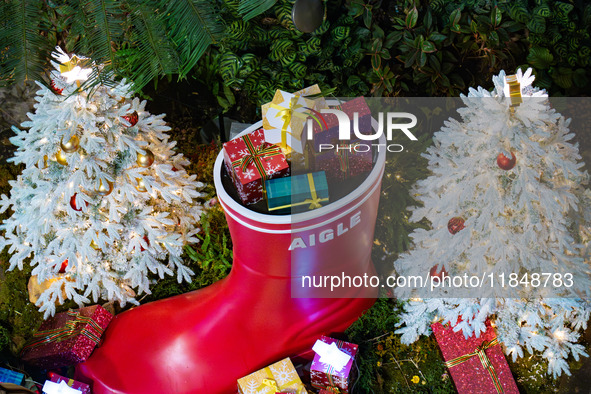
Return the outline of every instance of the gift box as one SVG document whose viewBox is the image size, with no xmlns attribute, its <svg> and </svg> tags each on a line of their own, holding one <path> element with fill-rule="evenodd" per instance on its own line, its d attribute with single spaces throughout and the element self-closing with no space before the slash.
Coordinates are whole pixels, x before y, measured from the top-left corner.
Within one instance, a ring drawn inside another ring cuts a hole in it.
<svg viewBox="0 0 591 394">
<path fill-rule="evenodd" d="M 321 152 L 317 153 L 312 152 L 311 147 L 308 151 L 307 163 L 310 168 L 315 171 L 325 171 L 327 178 L 331 181 L 343 181 L 353 177 L 369 173 L 373 166 L 373 152 L 370 145 L 357 143 L 346 144 L 333 141 L 333 149 L 322 150 Z"/>
<path fill-rule="evenodd" d="M 341 392 L 338 388 L 334 387 L 330 387 L 330 388 L 322 389 L 317 393 L 319 394 L 340 394 Z"/>
<path fill-rule="evenodd" d="M 316 172 L 314 173 L 302 174 L 289 177 L 267 180 L 265 190 L 268 210 L 280 213 L 285 213 L 315 209 L 328 204 L 329 200 L 329 192 L 325 174 L 324 172 Z"/>
<path fill-rule="evenodd" d="M 294 93 L 290 93 L 279 90 L 277 90 L 272 101 L 263 105 L 262 106 L 263 127 L 265 131 L 265 140 L 270 143 L 276 144 L 280 146 L 284 153 L 289 155 L 292 151 L 303 153 L 304 146 L 303 145 L 302 134 L 306 120 L 310 113 L 327 107 L 324 98 L 319 97 L 314 99 L 304 97 L 322 93 L 318 85 L 314 85 Z"/>
<path fill-rule="evenodd" d="M 358 345 L 338 340 L 330 337 L 322 336 L 318 342 L 314 345 L 313 349 L 316 353 L 311 366 L 311 383 L 314 388 L 327 390 L 330 392 L 349 393 L 352 376 L 352 368 L 358 349 Z M 340 365 L 336 363 L 340 360 Z"/>
<path fill-rule="evenodd" d="M 99 342 L 103 333 L 113 316 L 99 305 L 95 305 L 57 314 L 53 317 L 43 322 L 31 341 L 25 346 L 20 357 L 27 362 L 45 369 L 54 369 L 79 363 L 85 361 L 90 355 Z"/>
<path fill-rule="evenodd" d="M 17 385 L 21 385 L 22 382 L 24 377 L 24 374 L 16 371 L 14 371 L 0 367 L 0 382 L 5 383 L 12 383 Z"/>
<path fill-rule="evenodd" d="M 274 394 L 278 392 L 286 392 L 294 394 L 308 394 L 299 377 L 293 364 L 288 357 L 280 361 L 260 370 L 238 380 L 238 392 L 242 394 Z"/>
<path fill-rule="evenodd" d="M 457 390 L 461 394 L 476 393 L 474 392 L 495 394 L 503 392 L 507 394 L 519 392 L 493 328 L 488 320 L 486 324 L 487 330 L 478 337 L 474 336 L 466 339 L 461 329 L 456 333 L 450 324 L 444 326 L 440 323 L 436 323 L 431 326 L 448 368 Z"/>
<path fill-rule="evenodd" d="M 71 379 L 64 377 L 53 372 L 49 372 L 50 381 L 57 383 L 65 382 L 68 386 L 80 391 L 81 393 L 86 394 L 91 394 L 90 385 Z"/>
<path fill-rule="evenodd" d="M 223 145 L 224 161 L 227 171 L 231 176 L 238 193 L 243 204 L 253 204 L 263 199 L 263 192 L 264 180 L 269 179 L 283 177 L 289 175 L 290 171 L 289 165 L 284 155 L 281 151 L 278 146 L 265 142 L 264 132 L 261 128 L 249 134 L 232 140 Z"/>
<path fill-rule="evenodd" d="M 305 128 L 305 138 L 312 147 L 315 152 L 320 152 L 320 144 L 328 145 L 330 144 L 335 145 L 335 141 L 339 141 L 339 125 L 338 119 L 335 114 L 327 113 L 312 113 L 310 122 L 306 121 Z M 364 98 L 360 97 L 343 103 L 332 109 L 337 109 L 345 113 L 350 120 L 350 141 L 353 142 L 359 139 L 355 136 L 354 129 L 354 114 L 358 113 L 358 130 L 361 134 L 368 135 L 374 134 L 371 124 L 371 112 Z M 308 124 L 312 124 L 312 131 L 308 130 Z M 341 142 L 349 143 L 349 141 L 340 141 Z"/>
</svg>

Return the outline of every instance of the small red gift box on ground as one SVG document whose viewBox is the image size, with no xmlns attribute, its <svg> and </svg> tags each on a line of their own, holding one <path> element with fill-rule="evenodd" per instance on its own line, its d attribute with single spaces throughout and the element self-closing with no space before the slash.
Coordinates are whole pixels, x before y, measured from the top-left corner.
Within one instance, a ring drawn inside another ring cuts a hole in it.
<svg viewBox="0 0 591 394">
<path fill-rule="evenodd" d="M 263 199 L 263 187 L 265 179 L 270 179 L 288 176 L 290 172 L 289 165 L 285 157 L 280 148 L 276 145 L 265 142 L 264 132 L 262 128 L 255 131 L 242 137 L 236 138 L 228 142 L 223 145 L 224 156 L 224 160 L 227 172 L 230 174 L 243 204 L 250 204 L 255 203 Z"/>
<path fill-rule="evenodd" d="M 504 393 L 509 394 L 518 394 L 519 392 L 493 328 L 487 320 L 487 330 L 478 337 L 473 336 L 466 339 L 462 331 L 454 332 L 452 326 L 436 323 L 431 326 L 457 390 L 461 394 L 477 393 L 488 394 Z"/>
<path fill-rule="evenodd" d="M 53 372 L 49 372 L 50 381 L 57 383 L 64 381 L 68 386 L 80 391 L 84 394 L 91 394 L 90 385 L 71 379 L 64 377 Z"/>
<path fill-rule="evenodd" d="M 86 360 L 99 342 L 103 332 L 111 320 L 113 316 L 99 305 L 95 305 L 57 314 L 53 317 L 43 322 L 38 331 L 34 334 L 34 338 L 25 346 L 21 354 L 21 358 L 28 363 L 47 369 L 54 369 L 79 363 Z"/>
<path fill-rule="evenodd" d="M 313 129 L 310 142 L 309 131 L 306 126 L 305 134 L 308 141 L 315 152 L 320 152 L 320 144 L 334 144 L 334 141 L 339 139 L 339 123 L 336 115 L 329 113 L 322 113 L 318 111 L 313 111 L 312 120 Z M 361 134 L 374 134 L 371 124 L 371 112 L 364 98 L 358 97 L 331 109 L 337 109 L 347 114 L 350 120 L 350 130 L 351 140 L 357 140 L 354 131 L 354 114 L 358 114 L 358 129 Z M 340 141 L 344 143 L 350 141 Z"/>
<path fill-rule="evenodd" d="M 351 371 L 356 354 L 358 350 L 358 345 L 338 340 L 330 337 L 322 336 L 319 340 L 328 346 L 321 346 L 327 350 L 322 354 L 315 354 L 310 370 L 311 378 L 311 384 L 314 388 L 328 390 L 328 391 L 338 389 L 340 393 L 346 394 L 350 391 Z M 348 356 L 348 359 L 343 366 L 335 366 L 329 363 L 324 362 L 325 355 L 330 356 L 335 353 L 335 348 L 334 344 L 338 350 Z M 314 347 L 316 352 L 318 343 Z"/>
</svg>

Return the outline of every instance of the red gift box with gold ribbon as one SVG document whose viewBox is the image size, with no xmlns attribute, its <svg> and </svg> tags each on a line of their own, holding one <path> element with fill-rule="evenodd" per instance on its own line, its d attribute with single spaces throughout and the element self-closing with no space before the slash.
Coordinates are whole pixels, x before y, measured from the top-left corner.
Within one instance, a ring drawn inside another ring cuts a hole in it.
<svg viewBox="0 0 591 394">
<path fill-rule="evenodd" d="M 224 159 L 226 170 L 231 176 L 233 183 L 237 190 L 243 204 L 253 204 L 263 199 L 263 188 L 265 180 L 287 176 L 290 174 L 290 168 L 285 156 L 277 145 L 266 143 L 263 129 L 259 129 L 249 134 L 231 140 L 223 145 Z"/>
<path fill-rule="evenodd" d="M 98 344 L 103 333 L 113 316 L 99 305 L 93 305 L 75 310 L 59 313 L 53 317 L 43 322 L 31 340 L 26 344 L 21 353 L 21 358 L 28 363 L 46 369 L 55 369 L 80 363 L 86 360 Z"/>
<path fill-rule="evenodd" d="M 454 328 L 448 324 L 444 326 L 440 323 L 436 323 L 431 326 L 457 390 L 461 394 L 477 393 L 488 394 L 496 394 L 500 393 L 511 394 L 519 394 L 518 389 L 493 328 L 488 320 L 486 324 L 487 330 L 478 337 L 474 335 L 466 339 L 462 331 L 454 332 Z"/>
</svg>

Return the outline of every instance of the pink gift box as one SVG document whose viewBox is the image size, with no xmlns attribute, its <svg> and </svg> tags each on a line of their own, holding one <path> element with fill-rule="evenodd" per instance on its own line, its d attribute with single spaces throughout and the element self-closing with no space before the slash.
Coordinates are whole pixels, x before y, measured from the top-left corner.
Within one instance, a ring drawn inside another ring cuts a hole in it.
<svg viewBox="0 0 591 394">
<path fill-rule="evenodd" d="M 80 363 L 86 360 L 97 345 L 104 330 L 108 325 L 113 316 L 99 305 L 94 305 L 75 310 L 59 313 L 53 317 L 43 322 L 34 336 L 24 348 L 20 357 L 27 362 L 45 369 L 55 369 Z"/>
<path fill-rule="evenodd" d="M 90 385 L 68 378 L 64 377 L 53 372 L 48 373 L 50 377 L 50 381 L 57 383 L 64 381 L 68 386 L 80 391 L 84 394 L 91 394 Z"/>
<path fill-rule="evenodd" d="M 355 357 L 358 350 L 358 345 L 338 340 L 330 337 L 323 336 L 319 339 L 329 345 L 335 343 L 339 349 L 351 357 L 346 365 L 341 370 L 335 371 L 331 365 L 320 362 L 320 356 L 315 354 L 310 370 L 311 384 L 314 388 L 329 390 L 330 387 L 337 387 L 341 393 L 345 394 L 349 393 L 351 378 L 351 372 Z"/>
<path fill-rule="evenodd" d="M 243 204 L 253 204 L 263 199 L 264 180 L 288 176 L 290 172 L 289 165 L 284 154 L 278 146 L 265 142 L 263 129 L 259 129 L 244 136 L 236 138 L 228 142 L 223 145 L 224 161 L 227 171 L 231 176 L 233 183 L 237 190 Z M 243 164 L 245 160 L 249 163 L 244 169 Z"/>
<path fill-rule="evenodd" d="M 448 324 L 444 326 L 440 323 L 436 323 L 431 326 L 457 390 L 459 394 L 479 393 L 486 394 L 496 394 L 500 391 L 496 388 L 494 376 L 496 376 L 496 382 L 501 387 L 505 394 L 519 394 L 518 389 L 493 328 L 487 320 L 487 330 L 478 337 L 474 336 L 466 339 L 461 330 L 454 332 L 452 327 Z M 485 369 L 481 360 L 488 360 L 492 363 L 492 370 Z M 485 352 L 479 356 L 476 351 Z"/>
</svg>

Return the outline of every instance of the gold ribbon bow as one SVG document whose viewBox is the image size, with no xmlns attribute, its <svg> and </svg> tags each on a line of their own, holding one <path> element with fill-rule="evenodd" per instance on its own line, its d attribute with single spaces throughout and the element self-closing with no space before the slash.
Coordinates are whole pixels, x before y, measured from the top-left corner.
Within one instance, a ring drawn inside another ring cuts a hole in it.
<svg viewBox="0 0 591 394">
<path fill-rule="evenodd" d="M 280 390 L 275 380 L 273 379 L 266 378 L 262 380 L 262 385 L 264 385 L 270 387 L 276 391 Z"/>
<path fill-rule="evenodd" d="M 509 86 L 509 96 L 511 100 L 511 107 L 517 106 L 522 103 L 521 89 L 520 84 L 517 79 L 517 75 L 510 75 L 506 77 L 506 81 Z"/>
<path fill-rule="evenodd" d="M 292 389 L 295 387 L 289 387 L 299 383 L 297 389 L 296 394 L 300 394 L 302 390 L 303 386 L 301 383 L 300 379 L 296 377 L 296 378 L 290 381 L 285 383 L 282 385 L 278 385 L 269 366 L 263 369 L 263 370 L 268 377 L 262 379 L 260 386 L 258 387 L 258 391 L 268 387 L 275 391 L 272 393 L 278 392 L 283 389 L 288 388 Z"/>
<path fill-rule="evenodd" d="M 478 346 L 474 352 L 463 355 L 448 361 L 444 365 L 449 368 L 459 365 L 475 356 L 478 356 L 484 368 L 489 372 L 497 393 L 504 393 L 504 391 L 493 366 L 485 351 L 490 348 L 498 344 L 498 337 L 488 342 L 484 342 L 479 346 Z"/>
<path fill-rule="evenodd" d="M 308 173 L 307 176 L 310 188 L 311 196 L 311 198 L 303 200 L 303 204 L 310 204 L 309 209 L 314 209 L 322 207 L 321 203 L 320 202 L 329 200 L 326 198 L 319 198 L 317 193 L 316 190 L 312 173 Z"/>
<path fill-rule="evenodd" d="M 70 60 L 64 63 L 59 65 L 59 69 L 60 73 L 63 73 L 71 71 L 77 66 L 84 68 L 90 67 L 93 61 L 89 58 L 80 58 L 75 55 L 73 55 Z M 81 85 L 79 80 L 75 80 L 77 85 L 79 88 Z"/>
<path fill-rule="evenodd" d="M 297 109 L 304 108 L 304 106 L 296 103 L 300 96 L 295 96 L 291 98 L 287 108 L 274 103 L 270 103 L 270 107 L 279 111 L 275 116 L 277 118 L 281 118 L 283 121 L 283 125 L 281 131 L 281 141 L 280 145 L 282 149 L 289 150 L 287 143 L 287 136 L 288 132 L 287 130 L 289 126 L 293 116 L 299 117 L 303 119 L 307 119 L 307 115 L 305 113 L 296 111 Z M 288 134 L 293 135 L 292 132 Z"/>
</svg>

